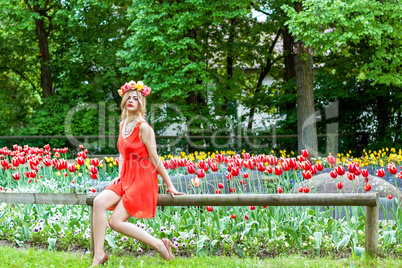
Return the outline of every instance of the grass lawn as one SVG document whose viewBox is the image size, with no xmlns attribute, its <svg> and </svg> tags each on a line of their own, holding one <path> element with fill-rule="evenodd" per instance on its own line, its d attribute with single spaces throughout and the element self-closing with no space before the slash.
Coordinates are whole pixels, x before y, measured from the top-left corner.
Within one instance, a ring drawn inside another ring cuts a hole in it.
<svg viewBox="0 0 402 268">
<path fill-rule="evenodd" d="M 150 257 L 144 256 L 139 258 L 127 256 L 114 256 L 110 256 L 106 267 L 180 267 L 229 267 L 233 268 L 238 267 L 339 267 L 402 267 L 402 258 L 396 259 L 367 259 L 360 260 L 357 258 L 342 259 L 320 258 L 309 258 L 297 256 L 296 255 L 279 257 L 272 259 L 242 258 L 234 257 L 212 256 L 208 256 L 188 258 L 179 257 L 170 262 L 166 262 L 160 257 Z M 89 267 L 92 261 L 89 255 L 85 255 L 77 253 L 63 252 L 52 252 L 47 250 L 28 248 L 17 248 L 5 245 L 0 245 L 0 252 L 1 258 L 0 267 L 58 267 Z"/>
</svg>

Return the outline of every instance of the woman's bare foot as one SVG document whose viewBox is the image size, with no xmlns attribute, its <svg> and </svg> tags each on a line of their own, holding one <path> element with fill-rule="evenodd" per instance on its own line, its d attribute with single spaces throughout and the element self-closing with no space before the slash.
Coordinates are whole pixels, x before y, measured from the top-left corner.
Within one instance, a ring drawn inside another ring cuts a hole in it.
<svg viewBox="0 0 402 268">
<path fill-rule="evenodd" d="M 104 263 L 108 260 L 108 254 L 105 252 L 103 255 L 99 254 L 94 256 L 93 262 L 91 267 L 94 267 Z"/>
</svg>

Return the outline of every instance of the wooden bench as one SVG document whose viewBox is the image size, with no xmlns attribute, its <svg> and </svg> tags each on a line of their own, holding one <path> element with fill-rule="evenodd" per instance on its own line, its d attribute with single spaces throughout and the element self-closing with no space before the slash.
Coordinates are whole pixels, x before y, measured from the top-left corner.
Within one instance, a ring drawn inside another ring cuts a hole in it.
<svg viewBox="0 0 402 268">
<path fill-rule="evenodd" d="M 365 241 L 365 249 L 366 253 L 373 256 L 377 254 L 378 244 L 379 193 L 368 193 L 366 194 L 221 194 L 217 195 L 199 194 L 196 195 L 192 194 L 180 196 L 173 198 L 169 195 L 160 193 L 157 205 L 160 206 L 260 206 L 366 206 Z M 6 193 L 2 192 L 0 195 L 0 203 L 41 204 L 87 205 L 90 206 L 90 226 L 91 230 L 90 251 L 92 257 L 94 252 L 93 241 L 93 211 L 92 209 L 93 201 L 97 194 L 64 194 L 42 193 Z"/>
</svg>

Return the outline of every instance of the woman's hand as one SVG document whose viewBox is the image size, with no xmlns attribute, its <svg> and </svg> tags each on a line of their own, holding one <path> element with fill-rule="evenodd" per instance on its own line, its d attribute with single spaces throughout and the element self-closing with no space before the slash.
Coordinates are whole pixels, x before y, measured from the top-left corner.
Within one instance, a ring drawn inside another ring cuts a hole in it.
<svg viewBox="0 0 402 268">
<path fill-rule="evenodd" d="M 120 177 L 117 177 L 111 181 L 111 184 L 117 185 L 120 180 Z"/>
<path fill-rule="evenodd" d="M 173 199 L 175 196 L 176 195 L 185 195 L 185 193 L 179 192 L 178 192 L 174 186 L 172 186 L 168 188 L 167 191 L 172 197 Z"/>
</svg>

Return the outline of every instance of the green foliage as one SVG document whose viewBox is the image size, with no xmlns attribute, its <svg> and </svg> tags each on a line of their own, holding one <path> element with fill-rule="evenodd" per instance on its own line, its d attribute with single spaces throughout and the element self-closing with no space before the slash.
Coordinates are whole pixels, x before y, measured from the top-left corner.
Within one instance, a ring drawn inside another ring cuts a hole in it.
<svg viewBox="0 0 402 268">
<path fill-rule="evenodd" d="M 303 11 L 297 12 L 289 5 L 284 5 L 283 8 L 290 19 L 287 23 L 291 32 L 308 46 L 313 47 L 317 53 L 325 55 L 329 52 L 339 56 L 352 57 L 359 54 L 360 58 L 354 69 L 359 80 L 369 80 L 372 85 L 380 84 L 402 86 L 402 76 L 400 70 L 402 64 L 401 60 L 402 52 L 402 39 L 400 35 L 402 28 L 401 22 L 402 16 L 402 7 L 398 1 L 352 0 L 338 1 L 327 0 L 321 1 L 307 0 L 303 2 Z"/>
</svg>

